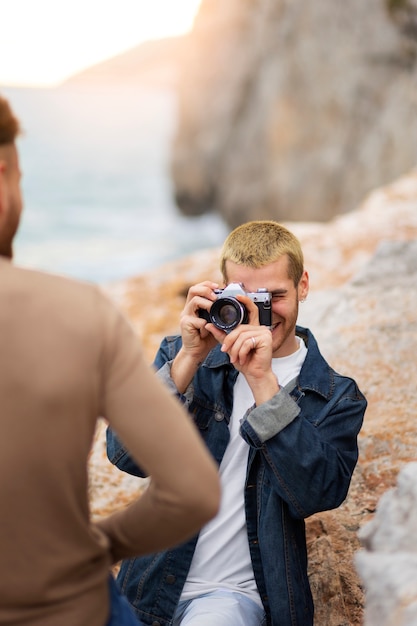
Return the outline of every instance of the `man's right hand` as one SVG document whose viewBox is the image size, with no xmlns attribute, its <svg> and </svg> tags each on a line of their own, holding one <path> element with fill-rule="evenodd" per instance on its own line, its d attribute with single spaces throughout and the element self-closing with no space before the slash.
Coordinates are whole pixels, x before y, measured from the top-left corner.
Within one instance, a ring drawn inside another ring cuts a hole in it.
<svg viewBox="0 0 417 626">
<path fill-rule="evenodd" d="M 180 323 L 182 342 L 182 347 L 174 360 L 171 370 L 171 376 L 180 394 L 186 390 L 199 366 L 217 342 L 213 335 L 206 329 L 207 321 L 199 316 L 199 309 L 210 310 L 212 303 L 218 298 L 213 290 L 218 288 L 219 284 L 209 281 L 205 281 L 191 287 L 188 292 L 185 306 L 180 317 Z"/>
</svg>

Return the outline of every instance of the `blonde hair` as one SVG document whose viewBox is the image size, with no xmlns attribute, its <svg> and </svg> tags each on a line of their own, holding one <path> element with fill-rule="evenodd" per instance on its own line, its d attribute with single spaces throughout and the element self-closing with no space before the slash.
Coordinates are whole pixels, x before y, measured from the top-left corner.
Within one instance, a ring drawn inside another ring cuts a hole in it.
<svg viewBox="0 0 417 626">
<path fill-rule="evenodd" d="M 7 100 L 0 96 L 0 145 L 12 144 L 20 133 L 20 125 L 18 120 L 13 113 Z"/>
<path fill-rule="evenodd" d="M 246 222 L 233 230 L 226 239 L 223 245 L 220 258 L 220 268 L 224 279 L 227 284 L 226 262 L 230 261 L 239 265 L 257 269 L 276 261 L 284 255 L 288 256 L 288 277 L 293 280 L 295 286 L 297 286 L 302 276 L 304 269 L 304 260 L 300 242 L 289 230 L 277 222 L 268 220 Z"/>
</svg>

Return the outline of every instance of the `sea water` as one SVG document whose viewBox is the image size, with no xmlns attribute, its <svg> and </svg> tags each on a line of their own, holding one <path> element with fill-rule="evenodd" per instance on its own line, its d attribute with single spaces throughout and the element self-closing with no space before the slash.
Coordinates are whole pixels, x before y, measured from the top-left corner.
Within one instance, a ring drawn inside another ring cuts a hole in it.
<svg viewBox="0 0 417 626">
<path fill-rule="evenodd" d="M 136 275 L 197 250 L 221 245 L 228 230 L 221 218 L 214 214 L 193 218 L 182 216 L 175 206 L 169 170 L 170 149 L 176 122 L 176 97 L 173 91 L 124 86 L 100 87 L 86 86 L 33 89 L 29 88 L 0 88 L 0 93 L 7 97 L 23 125 L 24 133 L 18 142 L 22 173 L 22 185 L 25 207 L 14 249 L 15 262 L 28 267 L 50 271 L 93 282 L 106 283 Z"/>
</svg>

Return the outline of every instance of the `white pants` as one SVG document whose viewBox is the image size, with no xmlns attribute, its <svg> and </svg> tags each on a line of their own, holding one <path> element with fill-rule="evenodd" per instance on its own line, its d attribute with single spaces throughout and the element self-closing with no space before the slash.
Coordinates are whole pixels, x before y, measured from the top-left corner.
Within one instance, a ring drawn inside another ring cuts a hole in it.
<svg viewBox="0 0 417 626">
<path fill-rule="evenodd" d="M 173 626 L 261 626 L 266 623 L 265 614 L 264 610 L 255 602 L 243 594 L 223 589 L 217 591 L 205 594 L 191 600 L 181 601 L 178 606 L 173 621 Z"/>
</svg>

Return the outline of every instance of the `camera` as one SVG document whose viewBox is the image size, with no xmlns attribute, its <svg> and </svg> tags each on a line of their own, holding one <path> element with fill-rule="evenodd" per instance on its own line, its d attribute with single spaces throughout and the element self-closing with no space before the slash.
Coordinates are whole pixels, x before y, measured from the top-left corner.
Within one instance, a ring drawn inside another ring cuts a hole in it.
<svg viewBox="0 0 417 626">
<path fill-rule="evenodd" d="M 243 303 L 236 299 L 236 295 L 243 295 L 247 296 L 255 303 L 258 308 L 259 314 L 259 321 L 261 325 L 271 326 L 272 321 L 271 312 L 271 304 L 272 298 L 271 293 L 264 288 L 259 289 L 255 292 L 246 292 L 241 283 L 232 283 L 223 289 L 215 289 L 214 291 L 217 295 L 217 299 L 213 303 L 209 312 L 204 309 L 198 309 L 199 317 L 203 318 L 212 323 L 218 328 L 228 333 L 242 323 L 248 323 L 248 312 Z"/>
</svg>

